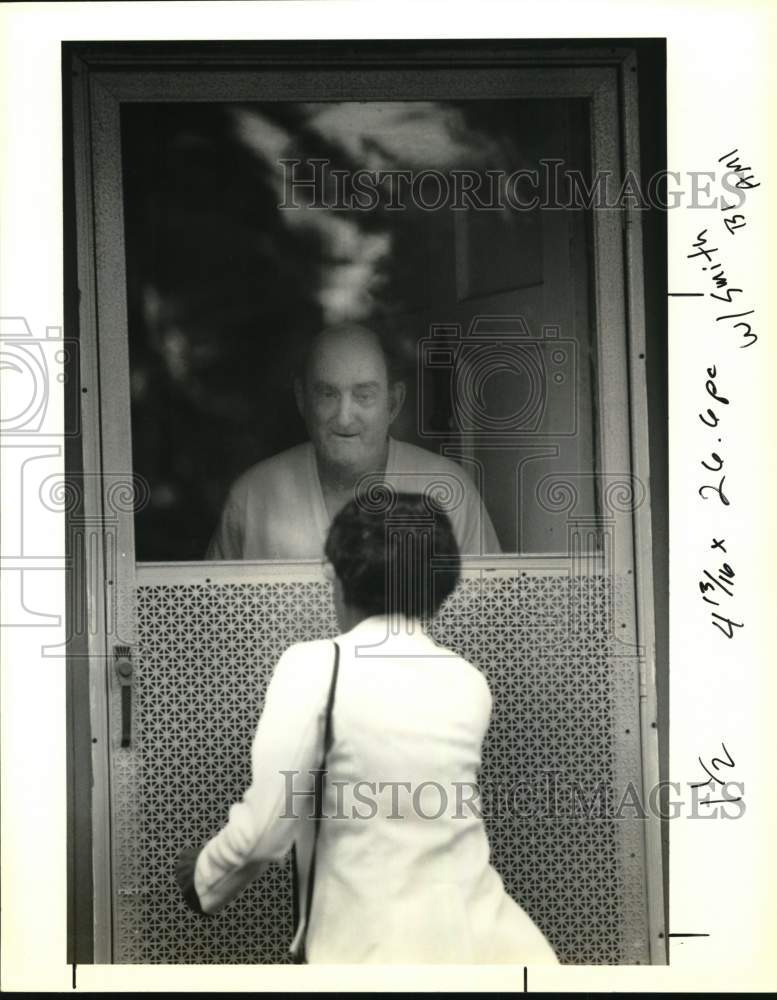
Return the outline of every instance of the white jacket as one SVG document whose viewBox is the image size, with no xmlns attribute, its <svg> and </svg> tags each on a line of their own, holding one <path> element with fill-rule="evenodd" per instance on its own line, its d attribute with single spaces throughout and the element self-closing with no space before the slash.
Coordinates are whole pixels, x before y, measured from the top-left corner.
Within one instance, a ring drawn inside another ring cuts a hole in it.
<svg viewBox="0 0 777 1000">
<path fill-rule="evenodd" d="M 338 638 L 340 663 L 333 715 L 334 741 L 327 759 L 323 819 L 319 834 L 313 902 L 306 944 L 308 961 L 352 963 L 556 963 L 554 951 L 531 919 L 506 893 L 498 873 L 489 865 L 489 846 L 475 796 L 482 741 L 490 719 L 491 697 L 484 675 L 466 661 L 434 643 L 417 624 L 400 618 L 399 634 L 390 634 L 388 618 L 373 616 Z M 300 913 L 305 914 L 306 873 L 312 839 L 312 770 L 321 764 L 325 709 L 334 659 L 334 642 L 321 640 L 293 645 L 281 656 L 270 684 L 252 748 L 253 780 L 242 801 L 231 807 L 228 824 L 200 851 L 193 881 L 203 909 L 211 914 L 223 906 L 274 860 L 280 860 L 296 841 L 301 870 Z"/>
</svg>

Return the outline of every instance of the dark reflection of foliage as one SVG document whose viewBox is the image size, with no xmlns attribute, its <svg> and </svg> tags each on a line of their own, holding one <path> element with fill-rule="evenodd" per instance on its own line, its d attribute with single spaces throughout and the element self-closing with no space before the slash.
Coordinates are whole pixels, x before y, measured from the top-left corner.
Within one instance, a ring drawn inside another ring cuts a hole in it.
<svg viewBox="0 0 777 1000">
<path fill-rule="evenodd" d="M 229 482 L 249 464 L 305 437 L 290 391 L 290 347 L 321 323 L 317 300 L 321 253 L 314 231 L 288 231 L 277 211 L 274 181 L 262 171 L 262 166 L 236 138 L 225 110 L 218 106 L 128 106 L 123 113 L 124 166 L 130 344 L 133 379 L 133 454 L 136 471 L 152 483 L 152 504 L 137 517 L 138 559 L 201 559 Z M 183 367 L 178 377 L 164 362 L 165 342 L 178 342 Z M 148 301 L 149 288 L 157 290 L 157 304 Z"/>
</svg>

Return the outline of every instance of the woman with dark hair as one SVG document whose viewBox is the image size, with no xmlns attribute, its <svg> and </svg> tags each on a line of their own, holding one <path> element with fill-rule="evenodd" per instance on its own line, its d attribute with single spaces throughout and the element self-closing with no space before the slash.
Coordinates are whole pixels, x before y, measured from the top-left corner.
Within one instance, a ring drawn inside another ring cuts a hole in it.
<svg viewBox="0 0 777 1000">
<path fill-rule="evenodd" d="M 499 875 L 489 863 L 489 846 L 476 795 L 481 746 L 490 717 L 491 697 L 485 678 L 474 666 L 430 639 L 420 623 L 434 614 L 459 581 L 460 558 L 449 519 L 422 495 L 386 493 L 380 498 L 364 496 L 346 505 L 332 521 L 324 551 L 333 571 L 335 605 L 342 632 L 335 641 L 299 642 L 282 655 L 271 681 L 253 744 L 253 779 L 241 802 L 232 806 L 228 824 L 200 850 L 183 853 L 177 874 L 187 903 L 198 912 L 212 914 L 222 907 L 274 860 L 280 860 L 294 846 L 300 876 L 298 888 L 299 917 L 292 952 L 298 960 L 335 963 L 556 963 L 555 953 L 539 929 L 505 891 Z"/>
<path fill-rule="evenodd" d="M 460 556 L 450 518 L 419 494 L 397 493 L 379 486 L 377 500 L 365 496 L 348 504 L 333 519 L 323 551 L 333 572 L 335 604 L 340 626 L 344 626 L 344 617 L 359 621 L 372 616 L 403 617 L 412 620 L 432 617 L 457 585 L 460 573 Z"/>
</svg>

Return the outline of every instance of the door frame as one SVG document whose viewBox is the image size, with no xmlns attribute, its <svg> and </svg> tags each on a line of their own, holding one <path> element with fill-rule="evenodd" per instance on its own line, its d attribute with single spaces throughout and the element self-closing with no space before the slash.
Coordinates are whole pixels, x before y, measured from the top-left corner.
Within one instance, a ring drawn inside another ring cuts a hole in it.
<svg viewBox="0 0 777 1000">
<path fill-rule="evenodd" d="M 91 620 L 88 654 L 91 731 L 91 816 L 88 823 L 92 841 L 94 961 L 113 960 L 110 803 L 110 693 L 116 616 L 121 614 L 119 595 L 135 583 L 133 523 L 126 508 L 130 468 L 107 468 L 104 456 L 125 454 L 129 427 L 125 284 L 107 276 L 125 273 L 122 220 L 114 208 L 122 203 L 117 107 L 120 101 L 185 100 L 227 100 L 256 95 L 258 77 L 282 100 L 310 98 L 310 85 L 298 83 L 304 72 L 323 74 L 333 100 L 351 97 L 356 74 L 359 99 L 388 99 L 386 87 L 399 73 L 422 74 L 424 93 L 442 97 L 532 96 L 552 96 L 588 97 L 592 102 L 592 144 L 597 160 L 640 177 L 636 54 L 630 47 L 585 47 L 468 40 L 455 42 L 133 43 L 68 43 L 63 46 L 63 78 L 72 121 L 74 229 L 77 268 L 84 512 L 87 522 L 102 525 L 100 544 L 91 551 L 85 585 Z M 639 680 L 643 790 L 645 794 L 659 782 L 647 390 L 641 212 L 637 208 L 595 212 L 593 260 L 597 330 L 628 331 L 619 343 L 607 333 L 599 345 L 599 380 L 617 395 L 602 415 L 599 448 L 605 470 L 624 464 L 646 489 L 645 501 L 621 518 L 628 521 L 628 552 L 618 557 L 634 565 L 637 641 L 641 649 Z M 651 816 L 644 829 L 651 962 L 665 962 L 663 877 L 659 820 Z M 520 94 L 510 95 L 502 81 L 506 78 L 525 81 Z M 622 277 L 623 295 L 606 295 L 614 273 Z M 112 374 L 100 375 L 100 353 L 112 357 Z M 617 385 L 608 374 L 628 370 L 628 385 Z"/>
</svg>

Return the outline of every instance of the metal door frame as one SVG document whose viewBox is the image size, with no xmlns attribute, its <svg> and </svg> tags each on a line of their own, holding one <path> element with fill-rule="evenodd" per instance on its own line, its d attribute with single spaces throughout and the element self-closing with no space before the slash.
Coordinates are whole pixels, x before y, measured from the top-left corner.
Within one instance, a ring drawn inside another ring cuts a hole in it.
<svg viewBox="0 0 777 1000">
<path fill-rule="evenodd" d="M 455 43 L 285 43 L 86 44 L 67 47 L 65 72 L 71 72 L 81 372 L 85 517 L 103 524 L 103 543 L 91 554 L 87 577 L 88 601 L 95 628 L 89 639 L 93 767 L 92 802 L 95 962 L 112 960 L 109 699 L 112 680 L 110 640 L 118 599 L 135 581 L 133 521 L 125 492 L 131 457 L 123 224 L 118 110 L 120 101 L 257 99 L 259 83 L 268 89 L 263 99 L 309 99 L 311 88 L 305 72 L 325 75 L 328 99 L 395 99 L 422 92 L 425 98 L 587 97 L 592 101 L 592 167 L 639 174 L 636 59 L 633 49 L 523 49 L 509 42 L 470 41 Z M 643 792 L 658 785 L 654 624 L 641 221 L 639 210 L 610 209 L 594 213 L 594 289 L 597 322 L 598 382 L 607 386 L 608 406 L 600 409 L 599 448 L 603 469 L 629 469 L 646 490 L 645 501 L 620 519 L 619 564 L 634 568 L 638 646 L 642 647 L 639 681 Z M 644 828 L 651 961 L 665 962 L 662 864 L 659 819 L 650 816 Z M 107 468 L 104 456 L 124 456 L 126 468 Z M 208 577 L 217 578 L 229 567 L 208 566 Z M 616 377 L 627 370 L 627 384 Z"/>
</svg>

